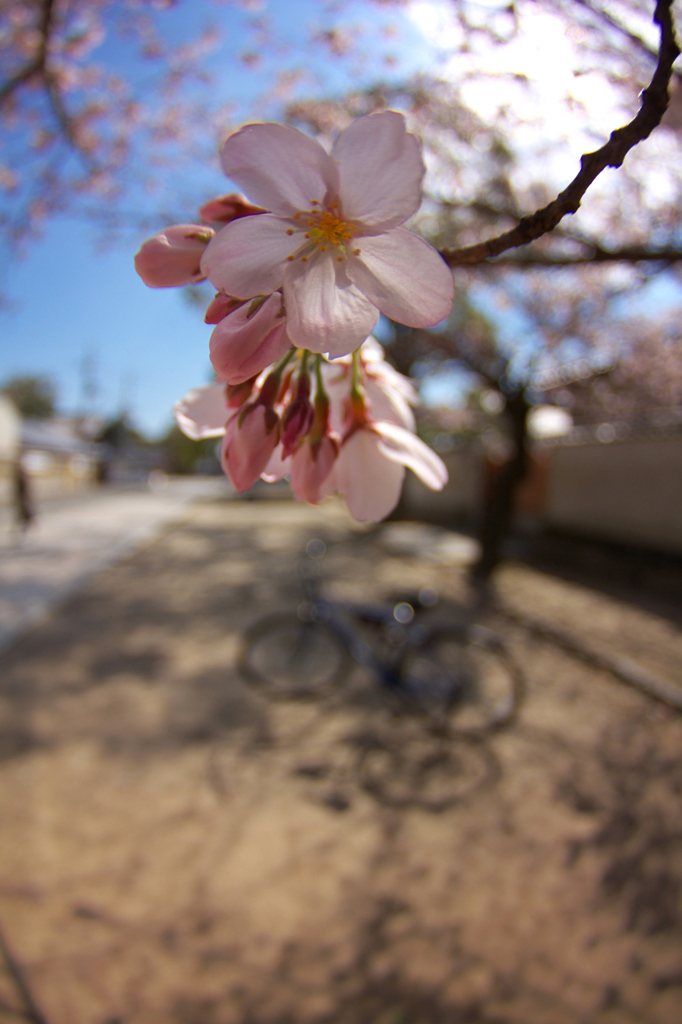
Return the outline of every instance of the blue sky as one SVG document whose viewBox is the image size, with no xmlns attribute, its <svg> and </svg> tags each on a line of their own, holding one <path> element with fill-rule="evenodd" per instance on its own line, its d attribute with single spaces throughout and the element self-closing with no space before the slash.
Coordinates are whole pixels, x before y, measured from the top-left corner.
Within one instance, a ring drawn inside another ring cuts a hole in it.
<svg viewBox="0 0 682 1024">
<path fill-rule="evenodd" d="M 30 244 L 24 258 L 10 257 L 0 266 L 0 289 L 8 306 L 0 311 L 0 383 L 15 375 L 48 375 L 56 384 L 60 411 L 69 414 L 86 411 L 82 385 L 84 358 L 90 362 L 98 391 L 88 407 L 107 418 L 126 408 L 139 428 L 150 437 L 164 431 L 171 422 L 171 406 L 190 388 L 209 379 L 208 342 L 211 329 L 204 324 L 201 310 L 190 305 L 181 290 L 148 290 L 134 273 L 132 256 L 149 231 L 115 247 L 97 245 L 97 231 L 81 219 L 66 217 L 49 222 L 42 239 Z M 314 0 L 253 4 L 246 10 L 201 0 L 183 0 L 164 22 L 169 40 L 186 39 L 206 17 L 221 26 L 227 43 L 209 58 L 222 100 L 233 99 L 245 118 L 252 103 L 262 117 L 267 112 L 259 99 L 275 74 L 299 64 L 306 38 L 329 23 L 325 4 Z M 357 0 L 343 6 L 343 24 L 361 40 L 352 62 L 330 60 L 320 47 L 308 51 L 306 78 L 297 87 L 300 96 L 326 95 L 372 82 L 375 78 L 427 68 L 434 54 L 399 9 L 385 9 Z M 216 163 L 188 175 L 182 189 L 195 197 L 196 205 L 228 189 Z M 264 47 L 265 60 L 255 71 L 243 66 L 237 58 L 252 47 L 255 18 L 271 18 L 273 42 Z M 125 67 L 129 58 L 124 44 L 110 38 L 96 55 Z M 397 57 L 397 65 L 386 64 L 384 58 Z M 194 208 L 189 208 L 185 219 L 194 218 Z"/>
</svg>

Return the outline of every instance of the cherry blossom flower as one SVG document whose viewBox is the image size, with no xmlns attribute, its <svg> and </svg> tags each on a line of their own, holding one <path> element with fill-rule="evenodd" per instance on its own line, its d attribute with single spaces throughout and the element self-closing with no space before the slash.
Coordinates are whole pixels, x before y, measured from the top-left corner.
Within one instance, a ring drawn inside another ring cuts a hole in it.
<svg viewBox="0 0 682 1024">
<path fill-rule="evenodd" d="M 448 478 L 446 469 L 441 459 L 422 441 L 408 430 L 395 424 L 378 421 L 371 421 L 352 433 L 344 442 L 326 485 L 343 495 L 350 513 L 356 520 L 377 522 L 385 518 L 397 504 L 400 496 L 406 467 L 411 469 L 432 490 L 441 490 Z"/>
<path fill-rule="evenodd" d="M 363 370 L 363 386 L 373 419 L 395 423 L 415 432 L 415 419 L 410 407 L 420 404 L 419 395 L 412 383 L 385 361 L 383 347 L 371 336 L 363 344 L 357 352 Z M 331 427 L 338 433 L 343 433 L 352 369 L 352 360 L 349 355 L 324 364 L 323 369 L 325 385 L 331 401 Z"/>
<path fill-rule="evenodd" d="M 312 381 L 308 369 L 308 354 L 289 349 L 273 368 L 240 383 L 217 383 L 193 390 L 175 406 L 175 414 L 182 431 L 196 439 L 224 435 L 221 451 L 222 466 L 238 491 L 247 490 L 259 477 L 272 482 L 288 475 L 296 498 L 315 504 L 334 492 L 344 496 L 351 514 L 360 521 L 380 521 L 398 502 L 406 468 L 412 469 L 429 488 L 441 489 L 447 480 L 447 472 L 440 458 L 414 434 L 408 403 L 417 397 L 409 381 L 383 362 L 383 349 L 371 338 L 351 357 L 329 362 L 318 355 L 315 360 L 315 399 L 310 401 Z"/>
<path fill-rule="evenodd" d="M 216 232 L 205 225 L 188 224 L 171 226 L 144 242 L 135 257 L 135 268 L 144 283 L 153 288 L 177 287 L 204 280 L 205 275 L 200 268 L 200 260 L 208 243 Z"/>
<path fill-rule="evenodd" d="M 223 171 L 241 186 L 252 201 L 272 212 L 229 222 L 211 241 L 202 258 L 202 271 L 219 290 L 245 300 L 282 289 L 287 313 L 289 336 L 295 346 L 336 356 L 355 350 L 375 326 L 380 311 L 395 321 L 416 327 L 434 326 L 450 313 L 454 292 L 452 274 L 434 248 L 401 225 L 419 208 L 424 170 L 419 139 L 406 131 L 404 116 L 392 110 L 360 117 L 338 135 L 330 156 L 316 141 L 296 129 L 275 124 L 249 124 L 228 138 L 221 149 Z"/>
</svg>

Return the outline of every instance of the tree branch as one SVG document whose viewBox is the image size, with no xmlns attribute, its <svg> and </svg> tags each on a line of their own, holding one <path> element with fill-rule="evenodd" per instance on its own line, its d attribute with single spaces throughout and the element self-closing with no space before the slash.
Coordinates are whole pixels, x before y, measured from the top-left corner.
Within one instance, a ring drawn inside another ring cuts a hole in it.
<svg viewBox="0 0 682 1024">
<path fill-rule="evenodd" d="M 71 117 L 64 104 L 57 78 L 49 66 L 49 46 L 54 23 L 54 14 L 55 0 L 43 0 L 37 30 L 41 36 L 37 54 L 25 67 L 6 82 L 0 89 L 0 107 L 24 84 L 37 77 L 41 79 L 51 108 L 63 136 L 84 162 L 89 172 L 93 174 L 98 172 L 98 165 L 80 143 Z"/>
<path fill-rule="evenodd" d="M 83 161 L 90 173 L 95 174 L 99 169 L 98 165 L 79 141 L 73 122 L 64 104 L 56 78 L 45 67 L 42 72 L 46 90 L 52 110 L 63 135 L 71 146 L 78 154 Z"/>
<path fill-rule="evenodd" d="M 47 60 L 49 41 L 53 23 L 54 0 L 43 0 L 39 24 L 37 28 L 40 35 L 40 43 L 35 58 L 3 85 L 0 89 L 0 107 L 7 101 L 16 90 L 36 76 L 44 72 Z"/>
<path fill-rule="evenodd" d="M 596 245 L 590 245 L 591 253 L 583 255 L 554 255 L 534 252 L 517 256 L 497 259 L 493 262 L 486 261 L 485 266 L 490 268 L 499 267 L 541 267 L 584 266 L 614 262 L 626 262 L 630 263 L 649 262 L 677 263 L 682 261 L 682 249 L 670 247 L 655 250 L 640 246 L 631 246 L 607 251 Z"/>
<path fill-rule="evenodd" d="M 483 243 L 456 250 L 444 250 L 441 255 L 451 267 L 478 264 L 509 249 L 527 244 L 554 229 L 564 216 L 576 212 L 587 189 L 606 167 L 620 167 L 627 153 L 637 144 L 647 138 L 660 123 L 669 103 L 669 85 L 675 60 L 680 53 L 675 34 L 671 11 L 672 0 L 657 0 L 653 21 L 660 26 L 660 41 L 658 63 L 650 84 L 643 92 L 640 109 L 632 121 L 612 133 L 607 143 L 598 150 L 581 156 L 581 170 L 564 191 L 550 204 L 530 215 L 522 218 L 515 228 Z"/>
</svg>

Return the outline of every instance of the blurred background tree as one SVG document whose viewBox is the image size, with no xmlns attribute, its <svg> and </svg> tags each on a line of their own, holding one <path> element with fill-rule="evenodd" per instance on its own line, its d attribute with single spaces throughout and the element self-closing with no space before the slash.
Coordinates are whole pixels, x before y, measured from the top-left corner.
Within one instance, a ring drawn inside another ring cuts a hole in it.
<svg viewBox="0 0 682 1024">
<path fill-rule="evenodd" d="M 47 378 L 26 376 L 27 377 L 15 377 L 10 379 L 0 387 L 0 391 L 13 401 L 21 415 L 28 418 L 48 419 L 55 415 L 56 409 L 56 389 L 54 383 Z"/>
<path fill-rule="evenodd" d="M 164 451 L 166 471 L 173 474 L 186 474 L 199 472 L 208 473 L 220 473 L 220 464 L 217 452 L 219 442 L 214 437 L 200 441 L 195 441 L 189 438 L 178 428 L 177 424 L 173 424 L 159 442 Z"/>
</svg>

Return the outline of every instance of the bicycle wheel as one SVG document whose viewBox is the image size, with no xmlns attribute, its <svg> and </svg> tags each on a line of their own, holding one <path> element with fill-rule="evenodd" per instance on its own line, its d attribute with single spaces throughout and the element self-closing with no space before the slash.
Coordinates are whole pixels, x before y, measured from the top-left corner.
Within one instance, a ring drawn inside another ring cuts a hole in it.
<svg viewBox="0 0 682 1024">
<path fill-rule="evenodd" d="M 482 627 L 474 626 L 466 628 L 445 628 L 434 631 L 420 647 L 408 649 L 401 665 L 401 683 L 431 717 L 447 726 L 449 731 L 462 735 L 475 735 L 497 729 L 510 722 L 516 713 L 523 693 L 522 676 L 502 641 L 497 635 Z"/>
<path fill-rule="evenodd" d="M 239 669 L 248 682 L 262 689 L 271 698 L 300 698 L 320 696 L 344 678 L 349 666 L 349 657 L 339 639 L 322 623 L 301 621 L 296 614 L 285 612 L 269 616 L 257 622 L 246 631 L 238 662 Z"/>
<path fill-rule="evenodd" d="M 362 788 L 382 805 L 397 809 L 415 807 L 434 813 L 445 811 L 496 779 L 499 773 L 497 761 L 494 754 L 482 740 L 472 736 L 460 737 L 456 743 L 432 736 L 427 733 L 390 745 L 381 742 L 370 746 L 360 754 L 357 776 Z"/>
</svg>

